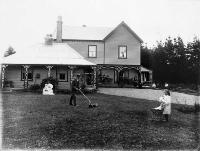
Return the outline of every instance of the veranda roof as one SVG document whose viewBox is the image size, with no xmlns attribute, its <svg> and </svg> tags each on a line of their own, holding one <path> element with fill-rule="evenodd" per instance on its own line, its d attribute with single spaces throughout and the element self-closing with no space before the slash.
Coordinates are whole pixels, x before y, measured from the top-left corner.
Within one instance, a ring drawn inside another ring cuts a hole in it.
<svg viewBox="0 0 200 151">
<path fill-rule="evenodd" d="M 153 71 L 144 67 L 141 67 L 141 72 L 151 72 Z"/>
<path fill-rule="evenodd" d="M 39 44 L 35 45 L 24 49 L 19 51 L 16 50 L 16 53 L 7 57 L 4 57 L 2 60 L 2 64 L 28 64 L 41 65 L 45 64 L 46 65 L 96 65 L 93 63 L 88 61 L 76 51 L 67 44 L 55 43 L 51 44 L 53 45 Z"/>
</svg>

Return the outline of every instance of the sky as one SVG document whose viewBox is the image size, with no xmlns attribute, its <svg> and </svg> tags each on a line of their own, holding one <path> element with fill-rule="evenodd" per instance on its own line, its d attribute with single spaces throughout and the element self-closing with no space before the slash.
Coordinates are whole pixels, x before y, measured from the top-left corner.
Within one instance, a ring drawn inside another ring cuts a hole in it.
<svg viewBox="0 0 200 151">
<path fill-rule="evenodd" d="M 91 26 L 98 26 L 115 27 L 123 20 L 147 45 L 151 47 L 156 45 L 156 41 L 165 40 L 168 36 L 175 37 L 179 36 L 183 39 L 185 43 L 192 41 L 195 36 L 200 37 L 200 0 L 0 0 L 0 56 L 6 51 L 9 46 L 12 46 L 16 51 L 20 51 L 20 49 L 38 43 L 42 43 L 46 34 L 52 34 L 56 27 L 57 16 L 62 16 L 63 24 L 73 26 L 80 26 L 84 25 Z"/>
</svg>

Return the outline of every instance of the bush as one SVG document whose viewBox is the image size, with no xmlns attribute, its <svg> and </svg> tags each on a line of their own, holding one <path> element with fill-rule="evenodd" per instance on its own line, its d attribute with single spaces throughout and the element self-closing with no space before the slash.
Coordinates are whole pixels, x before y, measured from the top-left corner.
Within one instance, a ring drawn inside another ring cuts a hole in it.
<svg viewBox="0 0 200 151">
<path fill-rule="evenodd" d="M 108 75 L 106 76 L 104 75 L 99 77 L 99 82 L 101 83 L 105 83 L 103 84 L 107 83 L 111 83 L 112 81 L 112 77 L 111 79 Z"/>
<path fill-rule="evenodd" d="M 4 87 L 8 87 L 13 88 L 14 87 L 13 82 L 14 81 L 9 81 L 5 80 L 4 83 Z"/>
<path fill-rule="evenodd" d="M 132 78 L 130 79 L 125 77 L 121 79 L 120 78 L 119 85 L 125 85 L 123 84 L 132 85 L 135 87 L 138 86 L 139 82 L 138 84 L 138 81 L 137 81 Z"/>
<path fill-rule="evenodd" d="M 131 84 L 132 81 L 130 81 L 132 80 L 125 77 L 122 79 L 120 80 L 124 83 L 122 84 Z"/>
<path fill-rule="evenodd" d="M 58 83 L 57 79 L 52 78 L 54 77 L 49 77 L 47 78 L 42 80 L 41 85 L 40 83 L 41 88 L 44 88 L 46 86 L 44 85 L 48 83 L 48 82 L 52 84 L 53 86 L 53 90 L 55 90 L 58 84 Z"/>
<path fill-rule="evenodd" d="M 195 113 L 200 112 L 200 104 L 199 104 L 195 102 L 194 107 L 194 111 Z"/>
<path fill-rule="evenodd" d="M 29 89 L 33 91 L 40 90 L 41 88 L 39 84 L 34 84 L 32 85 L 31 85 Z"/>
</svg>

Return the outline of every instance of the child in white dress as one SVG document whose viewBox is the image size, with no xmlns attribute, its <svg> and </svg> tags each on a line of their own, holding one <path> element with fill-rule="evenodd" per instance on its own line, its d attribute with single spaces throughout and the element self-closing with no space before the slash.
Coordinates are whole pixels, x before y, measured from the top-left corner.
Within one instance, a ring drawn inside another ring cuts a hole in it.
<svg viewBox="0 0 200 151">
<path fill-rule="evenodd" d="M 43 88 L 43 95 L 54 95 L 53 90 L 53 85 L 50 83 L 44 85 L 46 86 Z"/>
<path fill-rule="evenodd" d="M 165 89 L 167 90 L 164 90 L 164 95 L 163 96 L 159 98 L 159 102 L 161 102 L 160 106 L 159 106 L 155 108 L 153 108 L 153 110 L 157 110 L 162 111 L 162 113 L 165 117 L 166 121 L 168 121 L 169 116 L 171 113 L 171 98 L 169 90 Z"/>
</svg>

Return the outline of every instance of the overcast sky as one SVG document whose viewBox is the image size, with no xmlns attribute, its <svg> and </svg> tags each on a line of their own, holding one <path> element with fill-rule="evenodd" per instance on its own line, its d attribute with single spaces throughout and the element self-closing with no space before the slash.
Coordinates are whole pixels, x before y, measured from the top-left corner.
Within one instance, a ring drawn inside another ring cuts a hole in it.
<svg viewBox="0 0 200 151">
<path fill-rule="evenodd" d="M 165 39 L 169 36 L 174 37 L 180 36 L 185 42 L 192 41 L 193 37 L 196 36 L 200 37 L 200 0 L 0 0 L 0 52 L 4 52 L 11 45 L 17 52 L 21 47 L 25 47 L 43 41 L 45 35 L 53 32 L 56 26 L 57 16 L 62 16 L 63 20 L 63 24 L 70 25 L 80 26 L 84 24 L 88 26 L 104 26 L 113 27 L 118 25 L 121 21 L 125 21 L 143 40 L 146 43 L 150 46 L 161 40 Z"/>
</svg>

